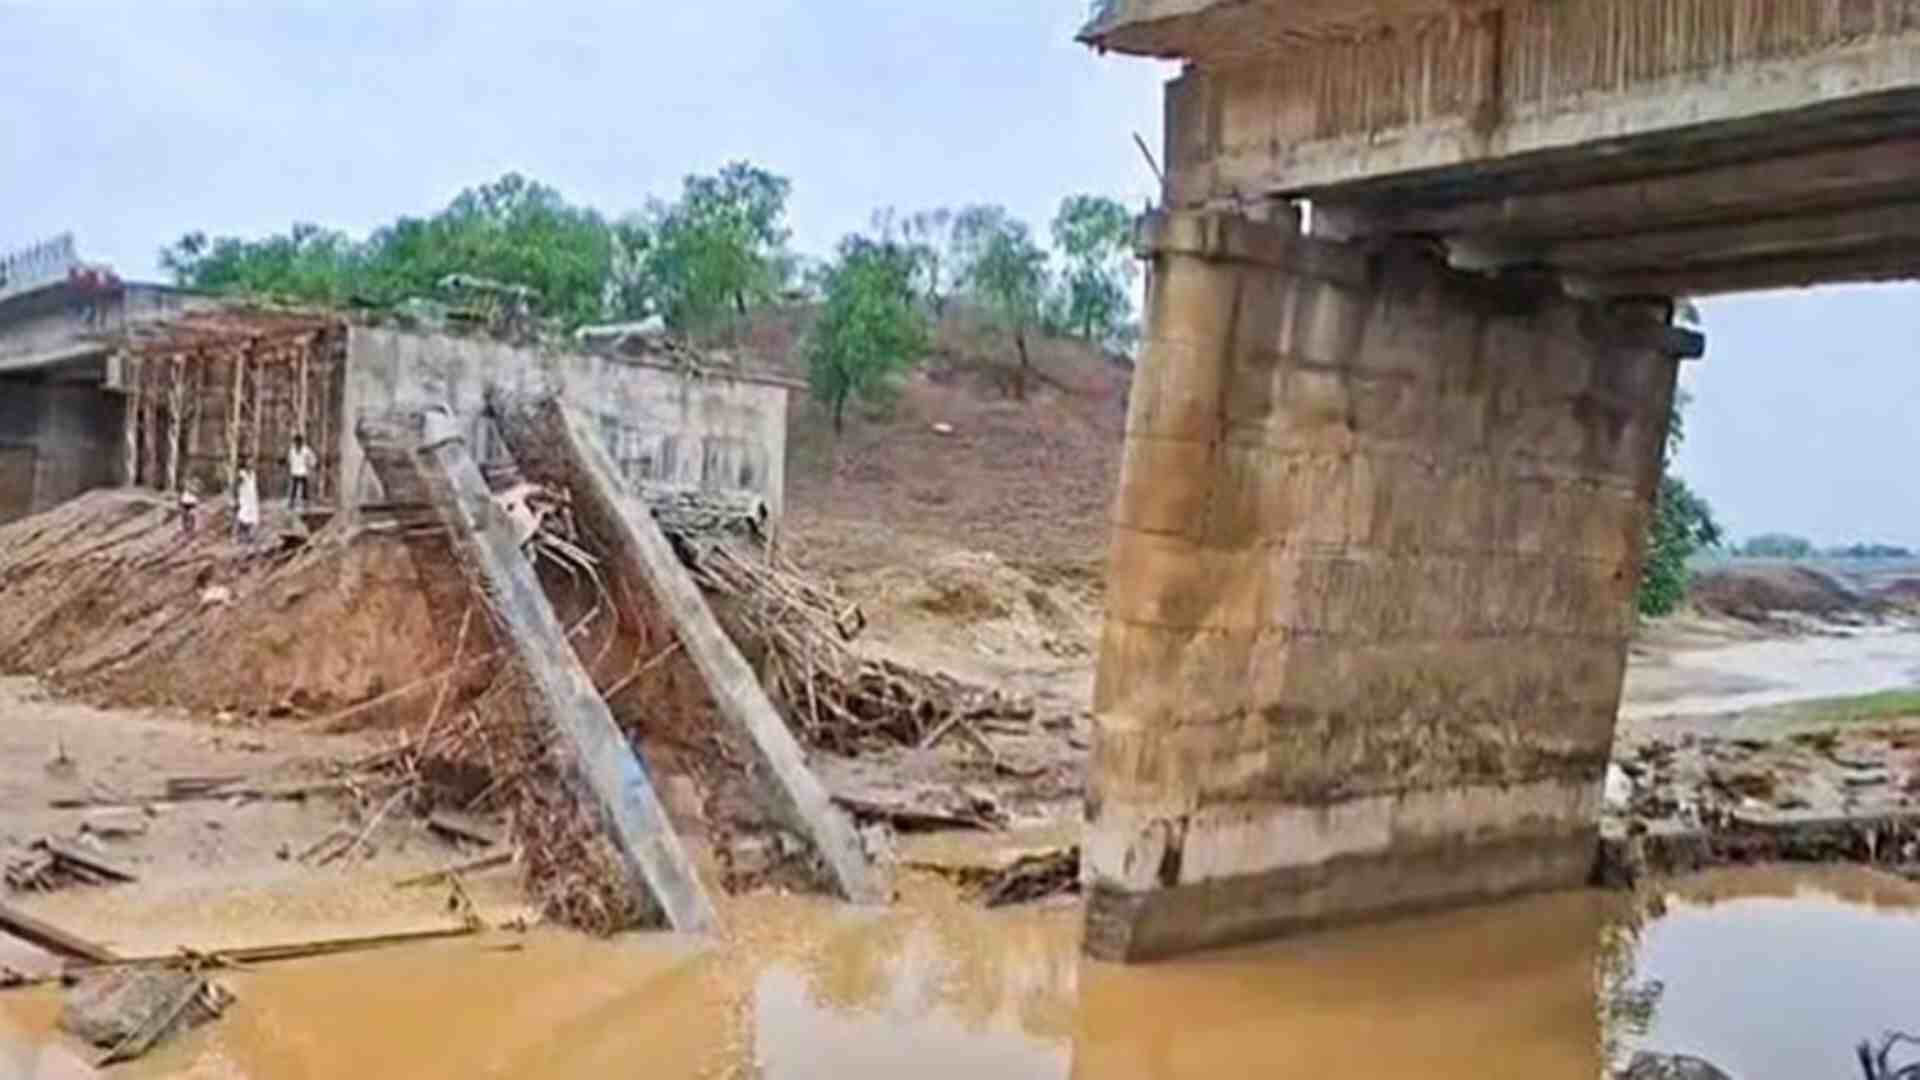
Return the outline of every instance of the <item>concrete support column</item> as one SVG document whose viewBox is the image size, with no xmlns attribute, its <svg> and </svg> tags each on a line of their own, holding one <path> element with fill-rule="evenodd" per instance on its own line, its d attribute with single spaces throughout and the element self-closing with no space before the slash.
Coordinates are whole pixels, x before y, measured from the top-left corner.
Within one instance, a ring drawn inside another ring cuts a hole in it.
<svg viewBox="0 0 1920 1080">
<path fill-rule="evenodd" d="M 1678 366 L 1691 336 L 1670 329 L 1664 311 L 1596 305 L 1456 273 L 1422 251 L 1368 255 L 1288 229 L 1218 214 L 1182 213 L 1144 221 L 1141 240 L 1154 261 L 1146 351 L 1134 384 L 1112 544 L 1085 843 L 1090 879 L 1086 949 L 1099 958 L 1138 960 L 1335 922 L 1581 883 L 1590 869 L 1643 543 Z"/>
</svg>

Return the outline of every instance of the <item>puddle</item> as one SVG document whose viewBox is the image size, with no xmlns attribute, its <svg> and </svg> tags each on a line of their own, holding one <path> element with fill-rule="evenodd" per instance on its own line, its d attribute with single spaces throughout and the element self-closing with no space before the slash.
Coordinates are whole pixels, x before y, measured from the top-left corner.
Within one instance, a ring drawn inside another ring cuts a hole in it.
<svg viewBox="0 0 1920 1080">
<path fill-rule="evenodd" d="M 1645 926 L 1616 925 L 1619 951 L 1612 956 L 1616 1044 L 1622 1062 L 1638 1049 L 1687 1054 L 1711 1061 L 1738 1080 L 1840 1080 L 1860 1077 L 1854 1046 L 1894 1029 L 1920 1034 L 1920 993 L 1916 993 L 1916 973 L 1920 971 L 1920 888 L 1869 873 L 1835 869 L 1812 876 L 1775 870 L 1722 872 L 1691 880 L 1671 891 Z M 1920 1053 L 1895 1054 L 1894 1063 L 1920 1062 Z"/>
<path fill-rule="evenodd" d="M 1628 720 L 1676 716 L 1704 716 L 1772 707 L 1802 701 L 1867 694 L 1920 686 L 1920 632 L 1904 626 L 1866 628 L 1841 636 L 1776 639 L 1740 642 L 1679 651 L 1660 664 L 1629 666 L 1620 716 Z"/>
<path fill-rule="evenodd" d="M 1311 937 L 1137 969 L 1084 963 L 1078 957 L 1079 912 L 1072 907 L 987 913 L 929 892 L 886 912 L 855 912 L 796 898 L 749 898 L 732 909 L 733 938 L 715 946 L 661 936 L 596 942 L 558 933 L 492 937 L 268 967 L 224 976 L 241 999 L 226 1018 L 115 1074 L 275 1080 L 348 1076 L 463 1077 L 720 1077 L 797 1078 L 1000 1077 L 1042 1080 L 1214 1080 L 1229 1077 L 1595 1078 L 1604 1058 L 1646 1048 L 1705 1056 L 1744 1080 L 1858 1075 L 1852 1045 L 1889 1027 L 1920 1026 L 1910 987 L 1920 964 L 1920 890 L 1870 876 L 1749 874 L 1693 879 L 1652 911 L 1616 894 L 1573 893 Z M 54 1076 L 71 1054 L 48 1033 L 59 997 L 40 990 L 0 996 L 0 1076 Z"/>
</svg>

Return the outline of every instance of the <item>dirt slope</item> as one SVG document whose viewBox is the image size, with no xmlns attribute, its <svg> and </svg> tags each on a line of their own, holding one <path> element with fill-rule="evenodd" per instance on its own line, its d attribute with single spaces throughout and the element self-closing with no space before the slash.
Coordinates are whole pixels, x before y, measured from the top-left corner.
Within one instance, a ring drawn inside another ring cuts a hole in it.
<svg viewBox="0 0 1920 1080">
<path fill-rule="evenodd" d="M 804 560 L 837 575 L 908 564 L 954 549 L 990 553 L 1047 582 L 1098 583 L 1124 431 L 1130 370 L 1101 351 L 1076 340 L 1039 338 L 1032 343 L 1033 370 L 1024 401 L 1015 396 L 1017 365 L 1011 341 L 975 319 L 956 313 L 938 325 L 933 355 L 900 385 L 888 407 L 861 407 L 837 439 L 822 407 L 797 393 L 790 416 L 788 483 L 791 534 Z M 804 331 L 804 314 L 764 319 L 748 343 L 763 356 L 805 376 L 796 345 Z"/>
<path fill-rule="evenodd" d="M 140 492 L 98 491 L 0 530 L 0 671 L 41 674 L 54 684 L 118 704 L 178 706 L 201 712 L 323 712 L 407 685 L 443 666 L 447 659 L 403 546 L 392 538 L 362 537 L 354 544 L 328 544 L 326 534 L 299 556 L 283 555 L 271 541 L 243 549 L 230 541 L 222 505 L 204 507 L 201 529 L 191 537 L 179 533 L 169 500 Z M 361 721 L 370 725 L 381 718 L 371 710 Z"/>
</svg>

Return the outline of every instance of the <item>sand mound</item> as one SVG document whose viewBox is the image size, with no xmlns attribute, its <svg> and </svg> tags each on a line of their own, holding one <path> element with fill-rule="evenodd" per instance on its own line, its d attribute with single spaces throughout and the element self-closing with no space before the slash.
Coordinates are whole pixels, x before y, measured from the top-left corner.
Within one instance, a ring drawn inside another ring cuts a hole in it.
<svg viewBox="0 0 1920 1080">
<path fill-rule="evenodd" d="M 326 713 L 411 684 L 447 662 L 404 546 L 395 538 L 322 532 L 304 547 L 283 547 L 270 527 L 263 542 L 244 549 L 231 540 L 223 505 L 203 507 L 200 529 L 190 537 L 180 532 L 169 501 L 147 493 L 101 490 L 0 530 L 0 670 L 42 675 L 57 685 L 109 704 L 174 706 L 202 711 Z M 370 725 L 384 719 L 376 708 L 355 719 Z"/>
<path fill-rule="evenodd" d="M 874 637 L 891 642 L 937 641 L 998 659 L 1078 658 L 1089 655 L 1098 626 L 1098 612 L 1070 588 L 1043 581 L 987 552 L 949 552 L 918 566 L 895 566 L 854 576 L 845 588 L 866 610 Z"/>
<path fill-rule="evenodd" d="M 1920 612 L 1920 578 L 1904 577 L 1877 589 L 1874 594 L 1875 599 L 1894 608 L 1910 612 Z"/>
<path fill-rule="evenodd" d="M 1789 613 L 1826 617 L 1855 613 L 1874 613 L 1882 607 L 1877 600 L 1858 594 L 1832 576 L 1804 566 L 1780 565 L 1776 566 L 1728 567 L 1704 572 L 1695 576 L 1690 592 L 1693 603 L 1704 612 L 1748 620 L 1760 620 L 1776 614 Z"/>
</svg>

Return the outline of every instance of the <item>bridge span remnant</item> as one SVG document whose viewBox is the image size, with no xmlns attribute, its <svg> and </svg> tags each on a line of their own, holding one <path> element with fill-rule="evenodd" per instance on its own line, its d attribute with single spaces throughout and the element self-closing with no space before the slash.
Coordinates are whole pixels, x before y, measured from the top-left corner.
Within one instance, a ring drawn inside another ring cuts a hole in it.
<svg viewBox="0 0 1920 1080">
<path fill-rule="evenodd" d="M 1920 247 L 1920 1 L 1861 0 L 1109 0 L 1082 37 L 1101 49 L 1183 59 L 1167 94 L 1165 206 L 1142 221 L 1140 241 L 1152 265 L 1146 349 L 1136 377 L 1114 524 L 1088 805 L 1088 951 L 1134 961 L 1331 923 L 1582 883 L 1590 871 L 1639 574 L 1680 360 L 1702 354 L 1701 336 L 1673 324 L 1677 296 L 1917 274 Z"/>
</svg>

